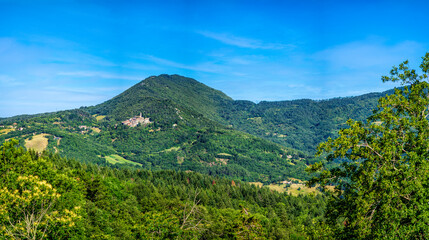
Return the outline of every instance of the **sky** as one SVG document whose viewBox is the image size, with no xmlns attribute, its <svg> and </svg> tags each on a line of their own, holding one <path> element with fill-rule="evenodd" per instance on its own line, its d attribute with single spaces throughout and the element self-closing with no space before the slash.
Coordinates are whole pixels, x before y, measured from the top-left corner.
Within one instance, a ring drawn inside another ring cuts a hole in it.
<svg viewBox="0 0 429 240">
<path fill-rule="evenodd" d="M 115 96 L 149 76 L 164 74 L 177 74 L 193 78 L 211 87 L 222 91 L 236 100 L 267 101 L 289 100 L 306 98 L 317 99 L 352 96 L 387 90 L 399 85 L 391 83 L 381 83 L 381 75 L 388 75 L 391 68 L 408 59 L 412 68 L 418 68 L 422 57 L 429 49 L 429 34 L 427 22 L 428 1 L 310 1 L 304 0 L 266 1 L 202 1 L 61 1 L 38 1 L 0 0 L 0 117 L 56 111 L 99 104 Z"/>
</svg>

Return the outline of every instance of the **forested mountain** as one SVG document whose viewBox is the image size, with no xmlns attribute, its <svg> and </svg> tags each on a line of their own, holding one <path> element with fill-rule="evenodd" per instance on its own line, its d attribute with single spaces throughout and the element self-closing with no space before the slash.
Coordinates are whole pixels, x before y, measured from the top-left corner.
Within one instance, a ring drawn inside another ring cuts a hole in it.
<svg viewBox="0 0 429 240">
<path fill-rule="evenodd" d="M 308 99 L 270 102 L 263 101 L 257 104 L 250 101 L 234 100 L 217 90 L 211 88 L 193 79 L 175 75 L 163 75 L 156 77 L 149 77 L 111 100 L 91 108 L 90 112 L 105 115 L 110 115 L 118 119 L 134 114 L 138 114 L 138 109 L 147 109 L 148 103 L 153 100 L 164 101 L 170 106 L 174 104 L 194 111 L 196 115 L 200 114 L 207 118 L 219 123 L 229 125 L 234 128 L 313 155 L 317 144 L 330 137 L 334 137 L 336 133 L 344 124 L 350 118 L 362 120 L 369 116 L 375 107 L 379 98 L 393 92 L 392 90 L 381 93 L 371 93 L 359 96 L 316 101 Z M 144 102 L 145 108 L 139 108 L 138 104 Z"/>
<path fill-rule="evenodd" d="M 230 97 L 219 91 L 209 87 L 193 79 L 184 77 L 177 75 L 171 75 L 163 74 L 156 77 L 152 76 L 135 85 L 121 94 L 108 101 L 91 108 L 90 111 L 94 113 L 111 116 L 119 120 L 131 114 L 137 115 L 139 110 L 144 110 L 148 108 L 147 103 L 153 101 L 157 100 L 167 103 L 167 105 L 177 105 L 188 109 L 215 121 L 222 122 L 222 118 L 219 114 L 223 108 L 233 101 Z M 140 108 L 139 104 L 144 104 L 144 109 Z"/>
<path fill-rule="evenodd" d="M 309 179 L 304 169 L 316 160 L 312 156 L 316 145 L 336 132 L 348 118 L 365 119 L 374 107 L 379 96 L 384 94 L 369 94 L 357 97 L 331 99 L 322 101 L 304 100 L 254 103 L 247 101 L 235 101 L 221 92 L 211 88 L 195 80 L 177 75 L 164 75 L 150 77 L 110 100 L 95 106 L 60 112 L 20 116 L 0 120 L 0 140 L 15 138 L 20 140 L 21 145 L 31 148 L 35 145 L 41 149 L 47 149 L 64 157 L 77 159 L 84 162 L 91 162 L 103 165 L 112 164 L 116 166 L 125 165 L 154 170 L 168 169 L 199 172 L 212 175 L 225 176 L 247 181 L 274 182 L 290 178 Z"/>
<path fill-rule="evenodd" d="M 375 108 L 380 97 L 392 92 L 391 91 L 380 93 L 371 93 L 360 96 L 317 101 L 308 99 L 288 101 L 266 102 L 264 101 L 257 104 L 249 101 L 235 101 L 226 109 L 222 112 L 222 117 L 231 124 L 234 128 L 266 139 L 310 154 L 314 154 L 317 145 L 328 138 L 336 136 L 338 130 L 345 126 L 345 122 L 349 119 L 364 120 L 370 115 Z"/>
<path fill-rule="evenodd" d="M 200 114 L 207 118 L 219 123 L 229 125 L 238 130 L 308 153 L 313 155 L 316 145 L 329 137 L 333 137 L 349 118 L 360 120 L 364 119 L 371 114 L 372 110 L 376 107 L 377 101 L 380 97 L 393 92 L 371 93 L 354 97 L 338 98 L 318 101 L 309 99 L 269 102 L 263 101 L 257 104 L 250 101 L 233 100 L 222 92 L 213 89 L 193 79 L 175 75 L 163 75 L 156 77 L 149 77 L 111 100 L 91 108 L 90 112 L 105 115 L 110 115 L 118 119 L 122 119 L 126 116 L 138 114 L 138 109 L 148 109 L 148 103 L 155 100 L 164 101 L 170 106 L 174 104 L 194 111 L 196 115 Z M 139 103 L 144 103 L 144 108 L 138 107 Z M 157 112 L 156 116 L 161 116 Z"/>
</svg>

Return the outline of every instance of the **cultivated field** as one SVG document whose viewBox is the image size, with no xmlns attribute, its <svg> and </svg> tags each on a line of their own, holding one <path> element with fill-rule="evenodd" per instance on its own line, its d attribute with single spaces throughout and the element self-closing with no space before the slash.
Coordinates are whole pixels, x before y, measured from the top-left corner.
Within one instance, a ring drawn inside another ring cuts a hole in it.
<svg viewBox="0 0 429 240">
<path fill-rule="evenodd" d="M 95 118 L 96 116 L 96 120 L 99 121 L 105 118 L 107 116 L 101 115 L 94 115 Z"/>
<path fill-rule="evenodd" d="M 27 139 L 25 141 L 25 147 L 28 149 L 32 149 L 38 152 L 43 152 L 43 150 L 45 150 L 48 145 L 48 139 L 45 137 L 49 135 L 50 134 L 40 134 L 33 136 L 31 140 Z"/>
<path fill-rule="evenodd" d="M 260 187 L 267 187 L 272 190 L 274 191 L 281 192 L 281 193 L 285 192 L 294 196 L 296 196 L 300 194 L 304 195 L 312 193 L 314 194 L 318 194 L 321 192 L 315 187 L 310 188 L 305 186 L 304 183 L 293 183 L 288 186 L 287 184 L 277 184 L 263 185 L 263 183 L 259 182 L 250 182 L 250 184 Z M 329 191 L 334 189 L 333 185 L 328 187 Z"/>
<path fill-rule="evenodd" d="M 111 154 L 113 155 L 106 156 L 105 158 L 109 163 L 114 164 L 118 163 L 125 164 L 123 163 L 131 164 L 135 165 L 142 166 L 142 164 L 127 160 L 120 156 L 116 154 Z"/>
<path fill-rule="evenodd" d="M 0 135 L 5 134 L 7 134 L 12 131 L 14 131 L 16 130 L 12 128 L 9 128 L 5 129 L 1 129 L 0 131 Z"/>
</svg>

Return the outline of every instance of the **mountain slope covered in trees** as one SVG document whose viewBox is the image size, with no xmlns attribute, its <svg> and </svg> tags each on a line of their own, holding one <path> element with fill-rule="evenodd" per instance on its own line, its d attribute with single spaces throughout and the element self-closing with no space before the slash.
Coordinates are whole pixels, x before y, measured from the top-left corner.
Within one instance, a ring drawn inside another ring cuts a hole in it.
<svg viewBox="0 0 429 240">
<path fill-rule="evenodd" d="M 248 181 L 276 182 L 290 178 L 308 179 L 310 177 L 304 171 L 307 165 L 317 161 L 311 155 L 318 142 L 335 135 L 336 130 L 340 128 L 347 118 L 363 119 L 369 114 L 380 94 L 369 94 L 357 97 L 343 98 L 322 101 L 304 100 L 254 103 L 247 101 L 235 101 L 221 92 L 189 78 L 166 74 L 155 77 L 149 77 L 121 94 L 110 100 L 95 106 L 60 112 L 14 117 L 0 120 L 1 125 L 0 140 L 15 138 L 20 140 L 21 145 L 32 146 L 33 138 L 42 141 L 47 139 L 46 148 L 65 157 L 77 159 L 84 162 L 94 162 L 102 165 L 111 164 L 115 166 L 126 165 L 153 170 L 168 169 L 199 172 L 214 175 L 227 176 Z M 122 122 L 143 121 L 136 126 L 128 126 Z"/>
<path fill-rule="evenodd" d="M 378 99 L 393 91 L 389 91 L 381 93 L 372 93 L 354 97 L 338 98 L 318 101 L 307 99 L 289 101 L 263 102 L 256 104 L 249 101 L 234 101 L 230 107 L 224 111 L 222 117 L 231 124 L 234 128 L 266 139 L 310 154 L 314 154 L 317 145 L 328 138 L 336 136 L 338 130 L 345 126 L 345 122 L 350 118 L 354 119 L 363 120 L 370 115 L 377 104 Z"/>
<path fill-rule="evenodd" d="M 142 97 L 160 99 L 174 103 L 198 113 L 211 120 L 225 125 L 229 125 L 238 130 L 308 153 L 313 154 L 318 143 L 323 141 L 329 137 L 334 137 L 336 133 L 344 124 L 350 118 L 362 120 L 369 116 L 375 107 L 379 98 L 393 92 L 392 90 L 381 93 L 372 93 L 354 97 L 338 98 L 318 101 L 309 99 L 269 102 L 263 101 L 257 104 L 250 101 L 234 100 L 217 90 L 211 88 L 195 80 L 177 75 L 163 75 L 156 77 L 150 77 L 134 86 L 111 100 L 89 109 L 94 113 L 112 115 L 123 119 L 128 114 L 137 114 L 138 102 L 148 102 L 148 99 L 142 101 Z M 133 108 L 135 112 L 128 112 Z M 133 107 L 128 106 L 131 102 Z"/>
</svg>

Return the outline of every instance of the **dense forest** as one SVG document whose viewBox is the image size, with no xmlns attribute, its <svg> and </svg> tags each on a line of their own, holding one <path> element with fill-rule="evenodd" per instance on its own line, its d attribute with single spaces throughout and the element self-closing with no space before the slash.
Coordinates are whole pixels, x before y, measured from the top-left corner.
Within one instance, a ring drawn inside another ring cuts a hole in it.
<svg viewBox="0 0 429 240">
<path fill-rule="evenodd" d="M 48 152 L 40 154 L 20 148 L 17 140 L 11 140 L 0 146 L 0 184 L 0 234 L 1 238 L 32 239 L 46 238 L 51 239 L 215 239 L 219 238 L 240 239 L 302 239 L 314 233 L 313 223 L 319 221 L 323 218 L 326 201 L 323 195 L 292 196 L 270 191 L 269 189 L 256 187 L 245 182 L 205 175 L 198 173 L 166 170 L 158 171 L 123 168 L 119 170 L 90 163 L 85 164 L 74 160 L 68 160 Z"/>
</svg>

